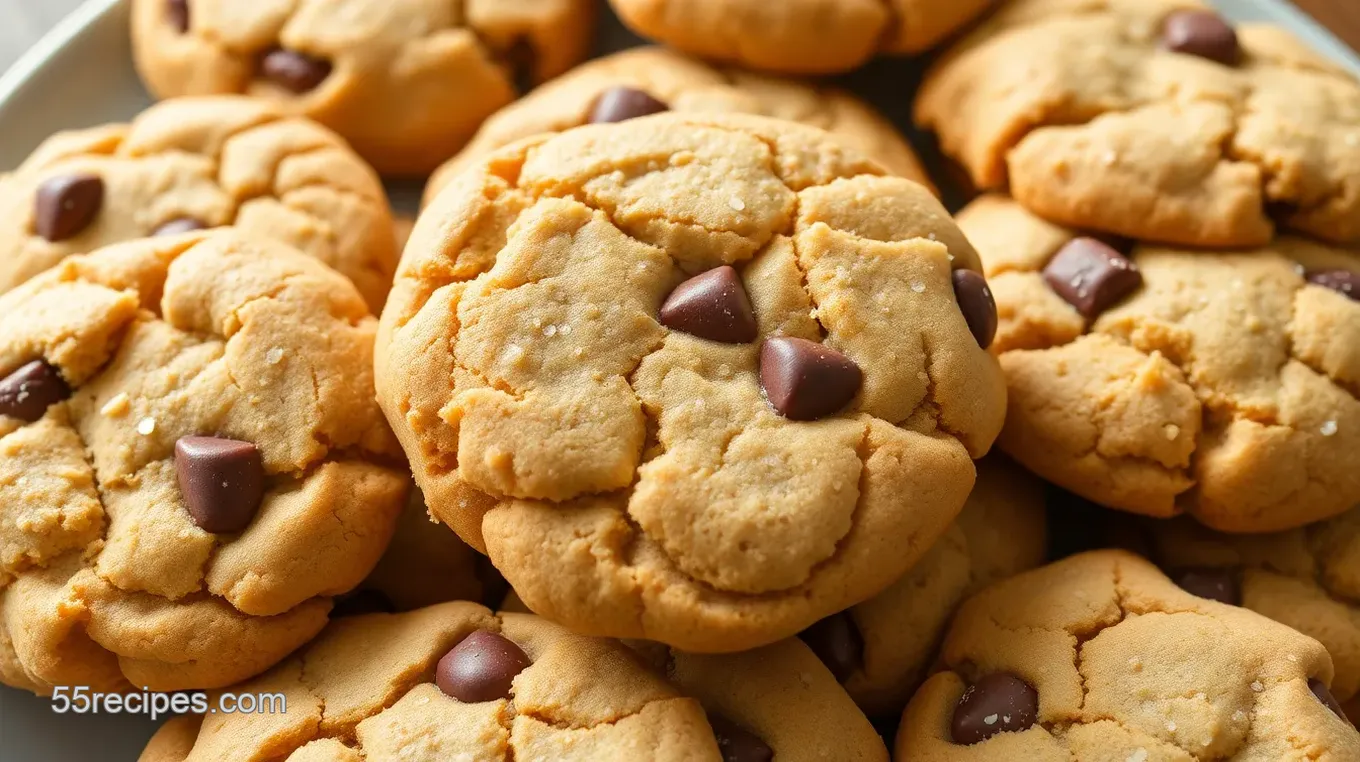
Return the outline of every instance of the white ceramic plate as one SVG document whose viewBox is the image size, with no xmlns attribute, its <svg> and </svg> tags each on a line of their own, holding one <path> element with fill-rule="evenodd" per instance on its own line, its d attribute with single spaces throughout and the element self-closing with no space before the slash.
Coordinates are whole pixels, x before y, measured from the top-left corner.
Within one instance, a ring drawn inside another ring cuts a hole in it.
<svg viewBox="0 0 1360 762">
<path fill-rule="evenodd" d="M 127 0 L 90 0 L 64 21 L 0 78 L 0 172 L 17 166 L 41 141 L 55 131 L 127 120 L 151 103 L 133 71 L 129 49 Z M 0 686 L 0 760 L 7 762 L 41 762 L 87 760 L 135 760 L 157 724 L 143 717 L 112 715 L 55 715 L 48 700 Z M 1360 72 L 1360 57 L 1297 9 L 1281 0 L 1212 0 L 1235 21 L 1273 21 L 1293 30 L 1322 52 Z M 911 134 L 908 99 L 902 97 L 919 75 L 919 67 L 904 62 L 876 62 L 865 70 L 843 78 L 845 83 L 867 97 Z M 608 15 L 600 42 L 602 51 L 620 49 L 638 42 Z M 398 188 L 393 198 L 399 206 L 410 207 L 416 197 L 411 188 Z"/>
</svg>

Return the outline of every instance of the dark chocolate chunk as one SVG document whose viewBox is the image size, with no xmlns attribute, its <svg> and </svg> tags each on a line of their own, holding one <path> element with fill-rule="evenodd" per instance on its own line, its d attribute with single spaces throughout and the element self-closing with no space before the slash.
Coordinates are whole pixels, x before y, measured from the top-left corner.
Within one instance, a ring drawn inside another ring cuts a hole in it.
<svg viewBox="0 0 1360 762">
<path fill-rule="evenodd" d="M 737 271 L 730 266 L 721 266 L 689 279 L 679 285 L 667 298 L 660 309 L 660 322 L 667 327 L 702 338 L 724 343 L 739 344 L 754 341 L 757 336 L 757 325 L 753 309 Z"/>
<path fill-rule="evenodd" d="M 1236 576 L 1231 569 L 1217 568 L 1193 568 L 1180 571 L 1175 577 L 1175 581 L 1181 588 L 1195 596 L 1236 606 L 1241 606 L 1241 590 Z"/>
<path fill-rule="evenodd" d="M 1036 724 L 1038 716 L 1038 695 L 1036 690 L 1018 677 L 1005 673 L 995 673 L 986 676 L 967 688 L 960 700 L 953 715 L 951 731 L 955 743 L 966 745 L 978 743 L 1003 732 L 1022 731 Z"/>
<path fill-rule="evenodd" d="M 1093 238 L 1082 237 L 1072 240 L 1056 254 L 1043 271 L 1043 278 L 1055 292 L 1087 318 L 1095 317 L 1141 286 L 1143 281 L 1141 273 L 1135 264 L 1104 243 Z"/>
<path fill-rule="evenodd" d="M 105 192 L 104 181 L 99 176 L 86 173 L 76 173 L 49 178 L 39 186 L 35 200 L 35 225 L 37 234 L 51 242 L 59 242 L 76 236 L 89 227 L 101 210 Z"/>
<path fill-rule="evenodd" d="M 478 630 L 469 635 L 439 660 L 436 670 L 436 684 L 443 693 L 465 703 L 477 703 L 510 698 L 513 679 L 532 663 L 520 647 L 501 635 L 485 630 Z"/>
<path fill-rule="evenodd" d="M 1211 60 L 1229 66 L 1235 66 L 1240 59 L 1241 52 L 1236 32 L 1228 22 L 1216 13 L 1206 10 L 1184 10 L 1174 12 L 1167 16 L 1163 28 L 1162 43 L 1166 49 Z"/>
<path fill-rule="evenodd" d="M 0 380 L 0 416 L 8 416 L 30 423 L 35 422 L 42 418 L 50 406 L 69 397 L 71 390 L 55 367 L 41 360 L 34 360 L 22 366 Z"/>
<path fill-rule="evenodd" d="M 1360 301 L 1360 273 L 1344 270 L 1310 271 L 1306 277 L 1309 283 L 1327 288 L 1342 294 L 1353 300 Z"/>
<path fill-rule="evenodd" d="M 996 304 L 987 282 L 982 274 L 969 270 L 961 269 L 953 271 L 952 279 L 957 301 L 971 332 L 981 348 L 987 349 L 994 340 L 998 327 L 998 316 Z"/>
<path fill-rule="evenodd" d="M 178 481 L 188 509 L 196 524 L 206 531 L 219 534 L 239 532 L 248 526 L 258 511 L 264 492 L 264 472 L 261 454 L 255 445 L 247 442 L 215 437 L 183 437 L 176 442 L 175 462 Z"/>
<path fill-rule="evenodd" d="M 293 93 L 300 94 L 312 91 L 330 75 L 332 68 L 331 62 L 302 53 L 282 48 L 276 48 L 265 54 L 261 61 L 260 70 L 265 77 Z"/>
<path fill-rule="evenodd" d="M 775 753 L 765 742 L 749 730 L 718 714 L 709 712 L 708 716 L 709 724 L 713 730 L 724 762 L 772 762 Z"/>
<path fill-rule="evenodd" d="M 781 415 L 793 420 L 804 421 L 820 419 L 838 412 L 853 400 L 862 386 L 863 374 L 858 365 L 845 355 L 824 345 L 799 338 L 775 337 L 766 340 L 762 346 L 760 360 L 760 381 L 771 404 Z"/>
<path fill-rule="evenodd" d="M 863 664 L 863 639 L 849 612 L 841 612 L 823 619 L 804 630 L 799 636 L 829 669 L 840 683 L 845 683 Z"/>
<path fill-rule="evenodd" d="M 621 86 L 604 91 L 597 99 L 591 111 L 589 123 L 615 123 L 668 111 L 670 106 L 643 91 Z"/>
</svg>

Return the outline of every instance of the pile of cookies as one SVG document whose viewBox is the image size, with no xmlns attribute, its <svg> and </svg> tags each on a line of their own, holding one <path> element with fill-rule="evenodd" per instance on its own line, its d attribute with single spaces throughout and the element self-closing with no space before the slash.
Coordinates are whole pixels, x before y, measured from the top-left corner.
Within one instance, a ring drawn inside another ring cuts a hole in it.
<svg viewBox="0 0 1360 762">
<path fill-rule="evenodd" d="M 1360 80 L 1275 27 L 1234 26 L 1197 0 L 716 0 L 612 0 L 621 21 L 661 43 L 587 61 L 599 11 L 590 0 L 368 1 L 133 0 L 132 40 L 143 81 L 163 101 L 128 123 L 55 135 L 0 181 L 0 635 L 0 682 L 45 696 L 58 688 L 284 694 L 286 713 L 186 715 L 169 721 L 141 755 L 145 762 L 284 760 L 1109 761 L 1360 760 L 1360 581 Z M 919 90 L 896 95 L 939 140 L 938 183 L 967 197 L 952 217 L 903 134 L 854 94 L 789 75 L 831 74 L 941 46 Z M 429 178 L 415 223 L 394 218 L 381 178 Z"/>
</svg>

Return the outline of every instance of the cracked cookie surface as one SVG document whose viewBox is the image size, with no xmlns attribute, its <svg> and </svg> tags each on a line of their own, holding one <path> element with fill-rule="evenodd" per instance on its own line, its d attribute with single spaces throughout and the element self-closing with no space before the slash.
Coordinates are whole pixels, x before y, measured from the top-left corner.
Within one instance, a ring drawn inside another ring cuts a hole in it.
<svg viewBox="0 0 1360 762">
<path fill-rule="evenodd" d="M 1142 283 L 1125 298 L 1093 306 L 1089 319 L 1052 286 L 1053 263 L 1074 249 L 1107 250 L 1104 245 L 1042 220 L 1007 198 L 987 195 L 960 213 L 958 222 L 979 249 L 997 301 L 1000 325 L 994 346 L 1006 375 L 1011 399 L 1000 447 L 1029 469 L 1071 491 L 1108 507 L 1164 518 L 1184 512 L 1223 532 L 1269 532 L 1300 526 L 1347 511 L 1360 500 L 1360 304 L 1344 293 L 1309 282 L 1306 273 L 1360 273 L 1360 259 L 1344 250 L 1287 237 L 1256 251 L 1212 253 L 1135 245 L 1127 258 L 1109 249 L 1113 263 L 1140 268 Z M 1058 282 L 1078 304 L 1098 293 L 1102 280 L 1079 274 Z"/>
<path fill-rule="evenodd" d="M 741 113 L 791 120 L 827 130 L 897 174 L 925 185 L 930 183 L 913 150 L 897 129 L 867 104 L 845 91 L 730 69 L 716 68 L 663 48 L 637 48 L 594 60 L 556 79 L 490 117 L 459 155 L 435 172 L 426 191 L 426 204 L 460 172 L 491 151 L 539 133 L 560 132 L 595 121 L 595 112 L 603 96 L 622 87 L 643 92 L 674 112 Z"/>
<path fill-rule="evenodd" d="M 944 151 L 961 162 L 978 188 L 1004 189 L 1028 208 L 1051 220 L 1151 241 L 1198 246 L 1257 246 L 1267 244 L 1276 225 L 1341 243 L 1360 242 L 1360 85 L 1351 74 L 1322 58 L 1280 28 L 1246 25 L 1233 31 L 1219 22 L 1197 22 L 1220 31 L 1225 49 L 1173 53 L 1175 20 L 1208 7 L 1194 0 L 1021 0 L 1003 7 L 949 53 L 925 81 L 917 99 L 917 123 L 938 133 Z"/>
<path fill-rule="evenodd" d="M 910 571 L 878 595 L 842 613 L 804 633 L 803 637 L 835 673 L 843 670 L 843 686 L 870 717 L 896 716 L 927 675 L 944 633 L 960 602 L 988 585 L 1043 564 L 1047 548 L 1044 486 L 1039 480 L 995 453 L 978 463 L 977 483 L 954 524 Z"/>
<path fill-rule="evenodd" d="M 1354 509 L 1339 516 L 1301 529 L 1265 535 L 1230 535 L 1214 532 L 1188 521 L 1156 522 L 1146 526 L 1158 564 L 1173 578 L 1198 595 L 1207 592 L 1203 584 L 1193 585 L 1187 578 L 1220 585 L 1214 599 L 1243 606 L 1321 641 L 1335 661 L 1336 675 L 1331 690 L 1353 720 L 1360 719 L 1360 509 Z"/>
<path fill-rule="evenodd" d="M 1318 642 L 1247 610 L 1195 597 L 1181 590 L 1144 559 L 1121 551 L 1101 551 L 1073 557 L 997 584 L 966 602 L 947 635 L 941 656 L 945 671 L 932 677 L 911 701 L 898 736 L 896 758 L 915 761 L 1097 762 L 1135 760 L 1143 762 L 1288 761 L 1338 762 L 1360 758 L 1360 733 L 1325 703 L 1333 662 Z M 968 717 L 969 707 L 1003 698 L 994 713 Z M 1008 677 L 1014 690 L 987 692 L 999 674 Z"/>
<path fill-rule="evenodd" d="M 399 257 L 386 196 L 377 175 L 333 133 L 308 120 L 287 116 L 271 105 L 243 98 L 225 96 L 174 100 L 151 108 L 129 123 L 60 133 L 45 141 L 18 169 L 0 178 L 0 293 L 8 291 L 71 255 L 88 253 L 104 246 L 157 234 L 231 225 L 250 235 L 276 239 L 313 256 L 352 280 L 375 313 L 382 308 Z M 52 212 L 45 213 L 40 198 L 63 179 L 92 177 L 101 193 L 89 199 L 65 198 L 87 214 L 57 235 L 43 229 Z"/>
<path fill-rule="evenodd" d="M 531 139 L 493 154 L 456 179 L 418 221 L 379 332 L 377 369 L 379 400 L 407 451 L 432 513 L 489 556 L 533 611 L 589 634 L 656 639 L 692 651 L 735 651 L 775 641 L 882 590 L 928 549 L 961 508 L 973 481 L 973 458 L 986 453 L 1005 415 L 1000 370 L 971 332 L 952 285 L 956 271 L 980 268 L 975 252 L 926 188 L 892 176 L 816 129 L 754 117 L 662 115 Z M 861 390 L 818 421 L 793 421 L 778 414 L 761 389 L 763 339 L 841 357 L 862 372 Z M 658 310 L 682 280 L 726 265 L 754 311 L 751 342 L 721 343 L 662 326 Z"/>
<path fill-rule="evenodd" d="M 693 55 L 762 70 L 802 74 L 827 74 L 852 70 L 878 55 L 902 55 L 923 52 L 972 20 L 994 4 L 995 0 L 789 0 L 773 3 L 758 0 L 610 0 L 621 19 L 636 32 Z"/>
<path fill-rule="evenodd" d="M 156 691 L 219 687 L 260 673 L 322 630 L 334 597 L 358 585 L 384 551 L 409 487 L 400 451 L 373 399 L 372 352 L 376 322 L 349 281 L 314 260 L 275 242 L 222 231 L 128 242 L 69 259 L 0 298 L 0 573 L 0 681 L 45 695 L 56 685 L 86 685 L 101 691 L 147 686 Z M 181 452 L 184 441 L 196 437 L 254 455 L 255 472 L 235 461 Z M 252 483 L 258 491 L 240 530 L 204 530 L 203 514 L 220 520 Z"/>
<path fill-rule="evenodd" d="M 516 98 L 517 88 L 526 88 L 557 75 L 587 56 L 594 19 L 594 2 L 585 0 L 264 0 L 136 0 L 132 4 L 133 51 L 138 71 L 150 91 L 158 97 L 236 93 L 265 98 L 292 113 L 308 116 L 337 131 L 384 174 L 424 175 L 455 154 L 484 118 Z"/>
<path fill-rule="evenodd" d="M 459 759 L 484 761 L 637 760 L 716 762 L 726 759 L 770 759 L 766 756 L 724 756 L 736 740 L 763 747 L 777 759 L 799 762 L 833 758 L 857 762 L 883 762 L 889 755 L 872 727 L 811 653 L 795 641 L 785 641 L 754 652 L 727 656 L 692 656 L 647 645 L 640 656 L 616 641 L 579 636 L 532 615 L 492 612 L 472 603 L 443 604 L 406 614 L 362 616 L 336 621 L 317 640 L 273 670 L 236 690 L 285 694 L 289 712 L 276 715 L 214 715 L 176 719 L 161 729 L 140 758 L 142 762 L 213 762 L 244 759 L 319 760 L 401 759 L 413 762 Z M 526 657 L 504 693 L 481 701 L 464 701 L 447 692 L 442 659 L 489 631 L 520 648 Z M 835 722 L 835 739 L 820 731 L 822 721 Z"/>
</svg>

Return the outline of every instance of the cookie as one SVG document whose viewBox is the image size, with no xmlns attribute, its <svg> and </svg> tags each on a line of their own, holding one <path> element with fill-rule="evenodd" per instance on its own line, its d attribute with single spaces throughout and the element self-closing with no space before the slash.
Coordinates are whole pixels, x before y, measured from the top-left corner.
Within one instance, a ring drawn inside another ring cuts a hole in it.
<svg viewBox="0 0 1360 762">
<path fill-rule="evenodd" d="M 461 172 L 492 151 L 529 136 L 550 132 L 559 132 L 589 123 L 618 122 L 663 111 L 752 114 L 790 120 L 825 129 L 896 173 L 925 185 L 930 183 L 913 150 L 896 128 L 858 98 L 841 90 L 729 69 L 720 69 L 662 48 L 636 48 L 585 63 L 491 116 L 460 154 L 435 173 L 426 189 L 426 204 Z"/>
<path fill-rule="evenodd" d="M 142 762 L 201 762 L 248 759 L 309 760 L 540 760 L 745 762 L 777 759 L 792 762 L 835 759 L 851 762 L 887 762 L 888 752 L 866 719 L 809 651 L 791 640 L 755 652 L 728 656 L 694 656 L 662 653 L 654 669 L 619 642 L 576 635 L 532 615 L 493 612 L 461 601 L 397 615 L 376 614 L 337 621 L 303 651 L 256 680 L 239 687 L 238 692 L 282 693 L 287 699 L 288 713 L 269 715 L 218 714 L 173 720 L 158 733 L 141 757 Z M 186 748 L 184 740 L 191 732 L 198 738 Z M 837 734 L 822 732 L 833 721 Z"/>
<path fill-rule="evenodd" d="M 134 62 L 147 88 L 158 98 L 232 93 L 260 97 L 289 113 L 307 116 L 337 131 L 383 174 L 423 176 L 454 154 L 489 114 L 514 100 L 517 94 L 568 69 L 587 55 L 594 19 L 592 0 L 499 0 L 453 4 L 431 0 L 255 0 L 245 4 L 231 0 L 133 0 L 131 11 Z"/>
<path fill-rule="evenodd" d="M 995 4 L 995 0 L 836 0 L 786 0 L 774 3 L 757 0 L 610 0 L 619 17 L 637 33 L 696 56 L 757 69 L 800 74 L 827 74 L 853 70 L 877 55 L 902 55 L 918 53 L 930 48 Z"/>
<path fill-rule="evenodd" d="M 1360 507 L 1334 518 L 1303 528 L 1275 534 L 1247 536 L 1219 534 L 1185 521 L 1150 522 L 1147 526 L 1156 560 L 1173 580 L 1191 593 L 1250 609 L 1321 641 L 1336 663 L 1336 676 L 1331 690 L 1353 719 L 1360 719 L 1360 562 Z"/>
<path fill-rule="evenodd" d="M 0 293 L 6 292 L 72 255 L 133 239 L 232 225 L 250 235 L 276 239 L 310 254 L 351 279 L 376 314 L 384 303 L 399 256 L 393 240 L 393 225 L 384 190 L 376 174 L 333 133 L 306 119 L 287 116 L 274 106 L 236 96 L 174 100 L 148 109 L 130 123 L 58 133 L 40 146 L 17 170 L 0 178 Z"/>
<path fill-rule="evenodd" d="M 383 553 L 409 489 L 400 449 L 373 400 L 372 354 L 376 323 L 351 283 L 314 259 L 275 242 L 224 231 L 128 242 L 67 260 L 0 298 L 0 681 L 44 695 L 55 686 L 88 686 L 96 692 L 137 688 L 165 691 L 224 686 L 266 670 L 325 627 L 334 597 L 358 585 Z"/>
<path fill-rule="evenodd" d="M 1004 189 L 1028 209 L 1055 222 L 1151 241 L 1190 246 L 1253 247 L 1268 244 L 1277 225 L 1337 243 L 1360 243 L 1360 85 L 1350 73 L 1318 56 L 1283 30 L 1258 24 L 1235 29 L 1197 0 L 1018 0 L 1007 5 L 949 53 L 925 79 L 916 104 L 917 123 L 938 133 L 942 149 L 961 163 L 979 188 Z"/>
<path fill-rule="evenodd" d="M 1073 761 L 1206 762 L 1213 759 L 1338 762 L 1360 758 L 1360 735 L 1341 714 L 1331 693 L 1332 661 L 1320 643 L 1255 613 L 1186 594 L 1142 558 L 1120 551 L 1099 551 L 1073 557 L 994 585 L 965 603 L 947 635 L 940 657 L 945 669 L 928 680 L 906 710 L 896 744 L 896 758 L 905 762 Z"/>
<path fill-rule="evenodd" d="M 1257 250 L 1214 253 L 1103 240 L 1045 222 L 1005 197 L 987 196 L 960 212 L 959 223 L 981 252 L 1001 319 L 994 347 L 1006 375 L 1011 400 L 1000 446 L 1027 468 L 1069 490 L 1108 507 L 1160 517 L 1186 513 L 1221 531 L 1260 533 L 1297 527 L 1341 513 L 1360 502 L 1360 305 L 1349 285 L 1360 279 L 1360 259 L 1345 250 L 1285 237 Z"/>
<path fill-rule="evenodd" d="M 1000 456 L 995 454 L 978 463 L 977 484 L 954 525 L 910 571 L 877 596 L 822 621 L 802 633 L 802 637 L 837 676 L 855 701 L 872 718 L 896 716 L 927 675 L 945 630 L 959 603 L 985 586 L 1041 565 L 1045 561 L 1046 541 L 1045 491 L 1043 483 Z"/>
<path fill-rule="evenodd" d="M 975 458 L 986 453 L 1004 418 L 1005 394 L 997 363 L 985 350 L 994 316 L 975 253 L 929 190 L 885 171 L 813 127 L 748 116 L 671 114 L 538 136 L 486 157 L 452 182 L 418 220 L 381 324 L 377 364 L 379 399 L 411 459 L 431 512 L 491 559 L 534 612 L 589 635 L 652 639 L 693 652 L 736 651 L 779 640 L 882 590 L 906 571 L 949 526 L 972 487 Z"/>
</svg>

